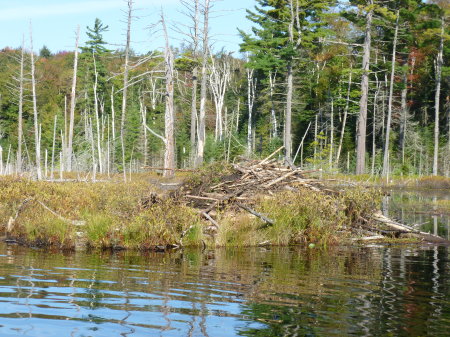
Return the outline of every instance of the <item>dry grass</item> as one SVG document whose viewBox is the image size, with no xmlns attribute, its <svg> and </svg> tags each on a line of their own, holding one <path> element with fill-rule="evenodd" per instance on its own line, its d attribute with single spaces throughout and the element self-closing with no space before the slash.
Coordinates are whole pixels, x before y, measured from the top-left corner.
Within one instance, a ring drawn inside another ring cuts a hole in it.
<svg viewBox="0 0 450 337">
<path fill-rule="evenodd" d="M 10 235 L 28 243 L 44 245 L 54 245 L 65 248 L 73 247 L 77 238 L 77 232 L 81 231 L 85 233 L 88 245 L 95 247 L 149 248 L 153 245 L 175 244 L 179 241 L 181 233 L 190 226 L 201 220 L 189 209 L 169 199 L 160 201 L 154 205 L 147 204 L 150 193 L 158 189 L 149 182 L 153 176 L 138 175 L 130 182 L 124 183 L 119 180 L 93 183 L 85 182 L 41 182 L 8 177 L 0 179 L 0 224 L 5 232 L 9 218 L 14 217 L 20 207 L 20 212 Z M 84 226 L 77 227 L 69 220 L 84 221 Z M 40 204 L 42 203 L 61 216 L 56 216 Z"/>
<path fill-rule="evenodd" d="M 216 217 L 220 225 L 214 238 L 203 233 L 204 226 L 211 225 L 200 218 L 197 211 L 166 195 L 152 204 L 151 192 L 161 192 L 153 183 L 168 182 L 155 174 L 132 175 L 131 181 L 124 183 L 121 176 L 115 176 L 108 180 L 97 182 L 42 182 L 9 177 L 0 179 L 0 230 L 6 231 L 8 220 L 20 210 L 13 229 L 8 235 L 29 244 L 50 245 L 62 248 L 74 248 L 81 231 L 89 246 L 99 248 L 116 248 L 151 249 L 155 247 L 182 243 L 186 246 L 198 246 L 204 243 L 219 246 L 255 246 L 265 242 L 274 245 L 286 245 L 306 243 L 316 243 L 322 245 L 331 245 L 342 241 L 350 233 L 346 229 L 360 217 L 370 213 L 379 206 L 378 192 L 361 188 L 349 189 L 337 195 L 300 188 L 295 192 L 281 192 L 273 197 L 257 196 L 252 207 L 275 221 L 274 226 L 267 226 L 258 218 L 232 205 Z M 229 167 L 215 164 L 204 168 L 195 174 L 178 176 L 175 181 L 186 179 L 191 186 L 214 182 L 221 176 L 232 173 Z M 84 221 L 85 225 L 80 227 L 74 225 L 71 220 Z M 38 202 L 47 206 L 61 216 L 53 214 Z M 23 207 L 24 199 L 29 201 Z"/>
</svg>

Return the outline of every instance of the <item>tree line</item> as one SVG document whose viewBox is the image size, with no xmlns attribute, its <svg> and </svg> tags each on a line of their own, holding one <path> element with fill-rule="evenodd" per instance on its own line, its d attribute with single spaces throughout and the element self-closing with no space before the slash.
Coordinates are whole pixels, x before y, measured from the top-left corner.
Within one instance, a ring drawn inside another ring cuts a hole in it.
<svg viewBox="0 0 450 337">
<path fill-rule="evenodd" d="M 106 173 L 122 172 L 126 181 L 128 173 L 141 171 L 150 167 L 162 167 L 166 176 L 172 175 L 175 168 L 196 167 L 212 161 L 231 161 L 240 156 L 263 157 L 283 146 L 286 165 L 308 166 L 325 170 L 388 176 L 393 174 L 450 175 L 450 30 L 449 26 L 450 6 L 446 0 L 352 0 L 348 2 L 313 0 L 255 0 L 255 8 L 246 10 L 253 27 L 250 32 L 239 30 L 242 39 L 240 55 L 213 47 L 210 30 L 214 23 L 214 0 L 180 0 L 180 9 L 185 15 L 185 22 L 170 25 L 162 12 L 159 22 L 150 27 L 164 36 L 164 45 L 144 54 L 134 53 L 132 43 L 135 1 L 128 0 L 125 23 L 126 37 L 122 49 L 110 50 L 103 36 L 109 27 L 99 19 L 86 29 L 87 39 L 83 46 L 79 45 L 80 31 L 78 27 L 73 51 L 53 53 L 44 46 L 38 53 L 33 49 L 32 26 L 19 48 L 4 48 L 0 53 L 0 174 L 31 172 L 39 179 L 61 177 L 64 171 Z M 185 39 L 180 46 L 174 48 L 171 38 L 175 34 Z"/>
</svg>

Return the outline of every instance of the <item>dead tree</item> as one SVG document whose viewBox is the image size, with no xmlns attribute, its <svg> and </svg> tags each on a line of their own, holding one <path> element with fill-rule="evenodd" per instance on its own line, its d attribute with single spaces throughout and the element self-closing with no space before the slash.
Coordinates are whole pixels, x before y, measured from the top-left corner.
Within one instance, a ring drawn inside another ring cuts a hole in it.
<svg viewBox="0 0 450 337">
<path fill-rule="evenodd" d="M 22 118 L 23 110 L 23 103 L 24 81 L 24 62 L 25 54 L 24 37 L 22 40 L 21 54 L 20 63 L 19 87 L 19 91 L 18 114 L 18 136 L 17 151 L 16 170 L 20 173 L 22 169 L 22 150 L 23 132 L 23 128 L 22 124 L 23 124 Z"/>
<path fill-rule="evenodd" d="M 357 130 L 357 147 L 356 174 L 363 174 L 365 171 L 366 138 L 368 101 L 370 60 L 371 40 L 372 20 L 374 11 L 373 4 L 373 0 L 369 0 L 368 5 L 369 7 L 366 16 L 366 20 L 365 37 L 363 47 L 362 73 L 361 82 L 361 90 L 360 107 Z"/>
<path fill-rule="evenodd" d="M 211 6 L 212 0 L 204 0 L 203 9 L 203 19 L 202 58 L 201 75 L 200 104 L 199 119 L 197 136 L 196 167 L 203 165 L 204 155 L 204 150 L 206 138 L 206 116 L 207 82 L 207 69 L 209 50 L 209 17 Z"/>
<path fill-rule="evenodd" d="M 70 113 L 69 130 L 69 134 L 67 142 L 66 158 L 67 162 L 66 166 L 68 171 L 72 170 L 73 143 L 74 131 L 75 108 L 76 102 L 76 90 L 77 78 L 78 56 L 78 48 L 80 28 L 78 25 L 76 35 L 76 40 L 74 52 L 74 63 L 72 83 L 71 96 Z M 63 147 L 63 153 L 64 151 L 64 145 Z"/>
<path fill-rule="evenodd" d="M 397 10 L 396 15 L 397 16 L 396 20 L 394 36 L 393 44 L 392 59 L 391 71 L 390 78 L 389 97 L 388 102 L 388 110 L 386 126 L 386 132 L 384 149 L 383 164 L 382 174 L 385 176 L 389 175 L 389 147 L 390 141 L 391 121 L 392 117 L 393 97 L 393 91 L 395 76 L 396 51 L 397 45 L 399 25 L 399 10 Z"/>
<path fill-rule="evenodd" d="M 222 55 L 218 58 L 211 56 L 210 73 L 210 85 L 215 105 L 216 115 L 215 141 L 222 141 L 223 137 L 223 130 L 224 126 L 223 115 L 224 100 L 231 74 L 230 64 L 228 59 L 226 55 Z"/>
<path fill-rule="evenodd" d="M 184 30 L 178 29 L 178 32 L 188 36 L 192 47 L 192 58 L 194 62 L 194 66 L 192 70 L 192 82 L 191 105 L 190 131 L 191 153 L 191 163 L 195 165 L 196 140 L 196 136 L 198 120 L 197 107 L 198 74 L 198 65 L 197 65 L 200 36 L 200 7 L 199 0 L 180 0 L 180 3 L 185 7 L 186 11 L 184 14 L 192 21 L 192 26 L 188 27 L 188 33 Z"/>
<path fill-rule="evenodd" d="M 271 111 L 271 134 L 272 138 L 277 138 L 278 136 L 278 128 L 276 115 L 275 110 L 274 94 L 275 88 L 276 83 L 277 71 L 274 72 L 270 71 L 269 74 L 269 87 L 270 91 Z"/>
<path fill-rule="evenodd" d="M 434 142 L 433 165 L 433 174 L 435 177 L 438 173 L 438 166 L 439 144 L 439 115 L 440 99 L 441 83 L 443 60 L 444 36 L 444 29 L 445 17 L 441 17 L 441 26 L 440 41 L 438 53 L 436 61 L 436 80 L 435 103 L 435 115 L 434 138 Z"/>
<path fill-rule="evenodd" d="M 37 178 L 38 180 L 42 180 L 41 162 L 40 139 L 40 134 L 38 120 L 37 100 L 36 91 L 35 67 L 35 63 L 33 47 L 32 28 L 31 21 L 30 23 L 30 45 L 31 67 L 32 93 L 33 110 L 34 122 L 35 147 L 35 158 Z"/>
<path fill-rule="evenodd" d="M 248 115 L 247 138 L 247 155 L 251 155 L 253 147 L 253 110 L 256 94 L 256 83 L 257 79 L 253 77 L 254 69 L 247 68 L 247 93 Z"/>
<path fill-rule="evenodd" d="M 123 173 L 124 181 L 128 180 L 127 179 L 126 175 L 125 156 L 125 146 L 124 142 L 125 132 L 125 126 L 127 103 L 127 99 L 129 76 L 129 60 L 131 37 L 131 26 L 133 14 L 133 0 L 127 0 L 127 4 L 128 8 L 127 13 L 127 27 L 126 34 L 125 55 L 123 78 L 122 103 L 122 112 L 120 128 L 120 136 L 122 157 Z"/>
<path fill-rule="evenodd" d="M 165 118 L 165 144 L 164 167 L 163 177 L 170 177 L 174 176 L 175 162 L 174 126 L 174 82 L 173 78 L 174 70 L 174 60 L 173 53 L 170 46 L 168 34 L 165 22 L 164 16 L 161 12 L 161 23 L 162 23 L 165 41 L 165 75 L 166 87 Z"/>
<path fill-rule="evenodd" d="M 100 126 L 99 109 L 98 94 L 97 90 L 98 84 L 98 74 L 97 70 L 95 56 L 93 52 L 93 56 L 94 72 L 95 78 L 93 87 L 94 97 L 94 110 L 96 122 L 97 144 L 97 150 L 99 169 L 99 173 L 103 173 L 102 155 L 101 140 Z"/>
<path fill-rule="evenodd" d="M 341 130 L 338 148 L 337 150 L 335 162 L 338 166 L 341 153 L 343 142 L 345 131 L 348 114 L 350 100 L 350 96 L 352 83 L 352 64 L 351 62 L 350 67 L 349 77 L 348 84 L 346 102 L 344 109 L 344 113 L 343 117 Z"/>
</svg>

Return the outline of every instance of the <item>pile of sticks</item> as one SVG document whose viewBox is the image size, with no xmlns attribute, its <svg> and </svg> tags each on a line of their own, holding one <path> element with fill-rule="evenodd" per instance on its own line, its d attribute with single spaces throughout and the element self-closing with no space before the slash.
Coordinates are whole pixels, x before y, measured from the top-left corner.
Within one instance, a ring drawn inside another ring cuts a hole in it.
<svg viewBox="0 0 450 337">
<path fill-rule="evenodd" d="M 302 187 L 315 192 L 320 192 L 330 195 L 339 195 L 340 191 L 329 189 L 321 180 L 308 177 L 308 174 L 318 170 L 307 170 L 285 165 L 274 157 L 284 148 L 282 147 L 263 160 L 251 160 L 243 158 L 241 162 L 233 165 L 233 172 L 227 176 L 217 177 L 215 183 L 202 182 L 197 186 L 192 186 L 182 190 L 181 197 L 187 205 L 197 209 L 200 215 L 212 223 L 205 231 L 214 234 L 220 226 L 215 219 L 218 211 L 231 206 L 244 210 L 261 219 L 266 224 L 262 227 L 274 225 L 274 221 L 270 219 L 270 215 L 261 214 L 253 209 L 254 200 L 256 195 L 274 195 L 277 191 L 288 190 L 295 191 Z M 408 226 L 401 224 L 383 216 L 379 212 L 375 212 L 367 219 L 361 218 L 360 222 L 353 224 L 362 229 L 367 229 L 371 232 L 388 236 L 405 234 L 419 238 L 426 242 L 450 243 L 446 240 L 437 236 L 413 230 Z M 386 226 L 387 230 L 380 229 L 379 225 Z M 377 235 L 369 238 L 381 237 Z"/>
<path fill-rule="evenodd" d="M 298 168 L 285 166 L 274 157 L 284 148 L 282 146 L 266 158 L 262 160 L 252 160 L 244 159 L 238 164 L 233 164 L 233 173 L 227 176 L 219 177 L 220 181 L 213 184 L 203 184 L 198 188 L 189 189 L 185 190 L 182 196 L 189 206 L 193 207 L 199 210 L 202 215 L 216 226 L 218 225 L 213 218 L 216 211 L 221 209 L 228 205 L 232 204 L 251 213 L 259 217 L 266 223 L 270 225 L 274 222 L 266 216 L 255 211 L 251 207 L 254 195 L 261 194 L 272 195 L 276 192 L 282 190 L 293 190 L 300 185 L 315 191 L 323 190 L 322 183 L 317 179 L 306 178 L 306 174 L 311 173 L 316 171 L 305 171 Z"/>
</svg>

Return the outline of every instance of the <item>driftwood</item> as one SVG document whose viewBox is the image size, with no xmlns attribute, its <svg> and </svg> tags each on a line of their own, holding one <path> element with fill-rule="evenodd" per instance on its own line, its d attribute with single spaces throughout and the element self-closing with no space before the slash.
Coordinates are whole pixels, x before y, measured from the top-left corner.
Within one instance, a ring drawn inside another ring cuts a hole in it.
<svg viewBox="0 0 450 337">
<path fill-rule="evenodd" d="M 435 243 L 450 244 L 450 241 L 438 236 L 428 233 L 412 229 L 411 227 L 400 223 L 389 218 L 381 214 L 381 211 L 373 214 L 372 219 L 379 222 L 396 231 L 400 231 L 402 234 L 406 234 L 409 236 L 414 237 L 426 242 Z"/>
</svg>

